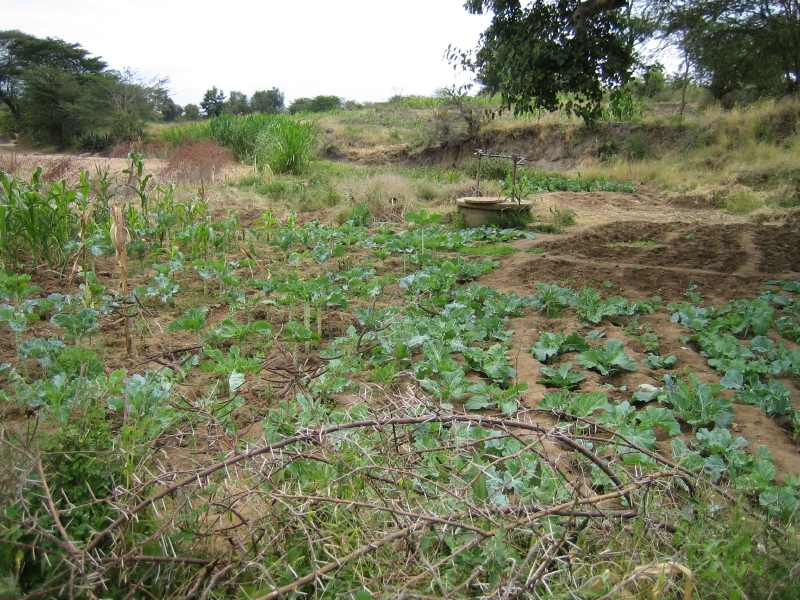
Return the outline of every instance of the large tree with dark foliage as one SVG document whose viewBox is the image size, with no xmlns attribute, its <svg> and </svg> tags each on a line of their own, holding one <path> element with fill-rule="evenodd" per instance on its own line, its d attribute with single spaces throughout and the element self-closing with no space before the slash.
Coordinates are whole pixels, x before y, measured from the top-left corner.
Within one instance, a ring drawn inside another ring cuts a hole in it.
<svg viewBox="0 0 800 600">
<path fill-rule="evenodd" d="M 246 114 L 250 112 L 250 104 L 246 94 L 238 91 L 231 91 L 227 100 L 224 105 L 224 112 L 231 114 L 238 115 Z"/>
<path fill-rule="evenodd" d="M 181 117 L 184 111 L 183 107 L 182 107 L 167 96 L 159 105 L 159 112 L 163 120 L 167 122 L 175 121 Z"/>
<path fill-rule="evenodd" d="M 482 34 L 479 46 L 474 53 L 451 52 L 451 56 L 475 72 L 478 78 L 490 92 L 501 94 L 504 104 L 519 112 L 529 112 L 539 109 L 551 110 L 562 109 L 591 121 L 598 117 L 605 90 L 622 86 L 631 75 L 634 63 L 634 41 L 630 33 L 630 14 L 618 10 L 620 2 L 593 3 L 603 6 L 594 6 L 574 0 L 537 0 L 523 4 L 520 0 L 468 0 L 465 8 L 474 13 L 492 12 L 491 26 Z"/>
<path fill-rule="evenodd" d="M 289 108 L 289 112 L 293 114 L 304 112 L 325 112 L 335 110 L 341 108 L 343 103 L 342 98 L 331 95 L 319 95 L 312 98 L 298 98 L 293 101 Z"/>
<path fill-rule="evenodd" d="M 200 110 L 198 106 L 191 103 L 184 106 L 184 113 L 183 115 L 186 120 L 196 120 L 200 118 Z"/>
<path fill-rule="evenodd" d="M 253 112 L 268 113 L 278 113 L 283 111 L 284 107 L 284 94 L 277 88 L 274 87 L 268 90 L 260 90 L 253 93 L 250 102 L 250 107 Z"/>
<path fill-rule="evenodd" d="M 800 0 L 528 0 L 467 0 L 464 7 L 472 13 L 492 12 L 492 20 L 474 52 L 451 51 L 450 57 L 473 71 L 489 92 L 500 93 L 504 104 L 518 112 L 563 109 L 591 121 L 600 114 L 602 100 L 607 93 L 619 93 L 636 68 L 645 66 L 638 62 L 637 50 L 647 39 L 670 42 L 681 50 L 696 80 L 706 85 L 716 98 L 729 101 L 796 93 L 800 84 Z"/>
<path fill-rule="evenodd" d="M 200 105 L 201 108 L 206 117 L 212 117 L 221 115 L 224 109 L 226 96 L 224 92 L 218 89 L 214 86 L 206 91 Z"/>
<path fill-rule="evenodd" d="M 696 79 L 707 86 L 712 95 L 726 104 L 757 99 L 761 97 L 797 93 L 800 89 L 800 0 L 653 0 L 659 20 L 659 33 L 666 37 L 672 37 L 682 49 L 694 72 Z"/>
<path fill-rule="evenodd" d="M 57 71 L 71 78 L 89 77 L 103 73 L 107 66 L 99 57 L 93 57 L 78 44 L 69 43 L 59 39 L 49 38 L 42 39 L 14 30 L 0 32 L 0 99 L 8 108 L 14 118 L 20 119 L 22 111 L 21 102 L 25 87 L 25 80 L 34 69 Z"/>
<path fill-rule="evenodd" d="M 163 81 L 142 82 L 132 73 L 109 70 L 103 60 L 93 56 L 79 45 L 52 38 L 41 39 L 18 31 L 1 31 L 0 36 L 0 98 L 11 114 L 13 128 L 35 142 L 65 146 L 78 146 L 94 151 L 113 143 L 141 135 L 145 121 L 161 115 L 169 100 Z"/>
</svg>

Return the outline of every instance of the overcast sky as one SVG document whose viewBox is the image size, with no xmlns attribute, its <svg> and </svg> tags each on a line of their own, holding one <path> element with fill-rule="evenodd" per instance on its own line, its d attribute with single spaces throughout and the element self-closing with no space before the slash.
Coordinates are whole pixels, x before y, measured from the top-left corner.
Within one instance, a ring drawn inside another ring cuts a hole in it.
<svg viewBox="0 0 800 600">
<path fill-rule="evenodd" d="M 249 95 L 256 90 L 278 86 L 289 99 L 328 93 L 360 101 L 384 100 L 394 94 L 431 94 L 436 88 L 466 81 L 463 74 L 458 75 L 443 57 L 448 44 L 472 48 L 488 22 L 488 17 L 466 14 L 462 0 L 199 0 L 0 0 L 0 29 L 16 29 L 41 37 L 55 37 L 78 43 L 91 52 L 104 58 L 113 69 L 132 68 L 143 76 L 168 76 L 174 99 L 181 104 L 199 102 L 205 90 L 214 85 L 226 91 L 237 90 Z"/>
</svg>

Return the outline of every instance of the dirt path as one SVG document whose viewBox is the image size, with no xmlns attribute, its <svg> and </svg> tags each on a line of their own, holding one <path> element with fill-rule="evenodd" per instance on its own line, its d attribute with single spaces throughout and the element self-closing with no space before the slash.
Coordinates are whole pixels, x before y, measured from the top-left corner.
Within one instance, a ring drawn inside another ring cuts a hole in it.
<svg viewBox="0 0 800 600">
<path fill-rule="evenodd" d="M 111 178 L 124 181 L 126 177 L 122 172 L 130 167 L 130 161 L 124 157 L 108 157 L 89 154 L 50 153 L 19 150 L 13 144 L 0 145 L 0 170 L 14 173 L 23 178 L 28 178 L 38 166 L 42 168 L 42 176 L 45 181 L 53 181 L 63 179 L 72 182 L 77 181 L 81 172 L 86 171 L 93 175 L 106 171 Z M 174 181 L 185 181 L 184 174 L 193 174 L 196 169 L 205 169 L 202 160 L 195 165 L 178 160 L 172 161 L 162 158 L 148 158 L 143 161 L 145 174 L 151 174 L 161 182 Z M 253 167 L 232 161 L 219 165 L 213 165 L 220 170 L 204 174 L 208 177 L 204 180 L 213 182 L 238 177 L 251 171 Z"/>
<path fill-rule="evenodd" d="M 117 174 L 130 167 L 130 162 L 125 158 L 106 157 L 88 154 L 52 153 L 37 152 L 17 149 L 15 145 L 5 144 L 0 147 L 0 168 L 23 175 L 28 175 L 37 167 L 41 166 L 45 175 L 50 171 L 59 178 L 63 177 L 70 179 L 77 176 L 79 172 L 83 170 L 95 173 L 98 169 L 107 170 L 112 174 Z M 166 166 L 168 161 L 162 159 L 150 158 L 145 160 L 145 168 L 147 172 L 157 174 L 162 172 Z"/>
<path fill-rule="evenodd" d="M 647 196 L 594 193 L 553 193 L 536 200 L 542 211 L 551 207 L 570 208 L 577 213 L 577 225 L 565 234 L 539 235 L 534 239 L 514 243 L 521 250 L 501 259 L 501 267 L 482 278 L 481 283 L 503 291 L 531 295 L 537 283 L 554 282 L 575 287 L 592 286 L 608 294 L 619 294 L 633 299 L 659 295 L 665 303 L 680 301 L 691 283 L 709 303 L 719 304 L 729 299 L 756 295 L 769 279 L 800 279 L 800 212 L 774 224 L 756 224 L 712 210 L 680 208 Z M 528 352 L 542 331 L 587 332 L 591 329 L 570 315 L 550 320 L 537 313 L 509 322 L 514 333 L 511 357 L 516 364 L 518 379 L 529 386 L 524 402 L 531 407 L 537 406 L 548 389 L 537 382 L 541 365 Z M 734 431 L 748 439 L 752 448 L 767 445 L 782 476 L 800 474 L 800 448 L 783 428 L 756 407 L 734 404 Z M 602 323 L 608 339 L 624 340 L 627 352 L 641 365 L 637 372 L 618 376 L 606 382 L 591 373 L 581 387 L 582 391 L 603 391 L 616 401 L 629 399 L 630 392 L 643 383 L 659 385 L 664 372 L 645 368 L 643 348 L 620 325 Z M 640 320 L 659 333 L 660 353 L 678 356 L 678 369 L 688 369 L 704 381 L 719 382 L 719 376 L 694 349 L 685 346 L 686 330 L 671 322 L 669 310 L 663 309 Z M 792 384 L 793 401 L 800 408 L 798 386 Z"/>
</svg>

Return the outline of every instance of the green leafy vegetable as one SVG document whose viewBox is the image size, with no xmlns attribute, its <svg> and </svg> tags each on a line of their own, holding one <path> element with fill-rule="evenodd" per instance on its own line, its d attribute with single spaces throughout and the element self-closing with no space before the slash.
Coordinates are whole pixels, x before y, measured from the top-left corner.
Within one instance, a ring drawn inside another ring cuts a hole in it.
<svg viewBox="0 0 800 600">
<path fill-rule="evenodd" d="M 589 346 L 585 340 L 578 332 L 574 332 L 568 335 L 559 333 L 543 332 L 537 341 L 531 349 L 531 352 L 535 358 L 541 362 L 546 363 L 551 359 L 565 353 L 572 352 L 577 352 L 588 350 Z"/>
<path fill-rule="evenodd" d="M 540 372 L 541 376 L 538 382 L 548 387 L 558 387 L 568 389 L 578 386 L 585 379 L 585 375 L 571 370 L 572 368 L 572 363 L 568 362 L 562 364 L 557 367 L 541 367 Z"/>
<path fill-rule="evenodd" d="M 693 427 L 715 424 L 720 427 L 726 427 L 731 423 L 733 416 L 730 402 L 720 395 L 721 386 L 716 384 L 701 383 L 693 373 L 688 380 L 675 379 L 670 376 L 665 376 L 665 388 L 658 400 L 669 404 L 680 418 Z"/>
<path fill-rule="evenodd" d="M 630 371 L 637 371 L 637 366 L 634 360 L 624 353 L 624 343 L 618 340 L 611 340 L 603 347 L 593 348 L 579 354 L 576 359 L 578 363 L 586 368 L 597 371 L 603 376 L 609 376 L 621 370 Z"/>
<path fill-rule="evenodd" d="M 673 354 L 668 355 L 663 357 L 656 354 L 646 354 L 645 363 L 648 368 L 655 369 L 671 369 L 677 364 L 677 357 Z"/>
</svg>

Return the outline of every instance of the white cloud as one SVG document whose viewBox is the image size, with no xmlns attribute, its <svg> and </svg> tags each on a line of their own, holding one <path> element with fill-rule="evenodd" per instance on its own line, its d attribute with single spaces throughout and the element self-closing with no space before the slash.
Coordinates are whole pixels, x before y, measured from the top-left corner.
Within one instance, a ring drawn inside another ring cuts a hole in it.
<svg viewBox="0 0 800 600">
<path fill-rule="evenodd" d="M 350 99 L 369 101 L 385 99 L 396 93 L 430 94 L 434 89 L 466 80 L 465 75 L 457 72 L 443 59 L 447 46 L 473 47 L 489 20 L 486 16 L 468 15 L 461 0 L 325 0 L 265 1 L 225 0 L 209 1 L 141 0 L 84 0 L 3 0 L 3 29 L 18 29 L 34 35 L 57 37 L 73 42 L 106 59 L 112 68 L 130 67 L 145 76 L 169 76 L 171 89 L 178 103 L 198 102 L 206 89 L 214 85 L 228 92 L 232 89 L 250 94 L 255 90 L 278 86 L 290 98 L 332 93 Z"/>
</svg>

